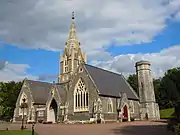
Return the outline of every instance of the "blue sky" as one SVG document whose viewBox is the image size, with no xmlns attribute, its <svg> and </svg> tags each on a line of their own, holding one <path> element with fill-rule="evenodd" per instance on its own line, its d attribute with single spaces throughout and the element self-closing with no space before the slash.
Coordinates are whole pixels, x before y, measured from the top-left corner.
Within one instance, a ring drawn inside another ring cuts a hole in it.
<svg viewBox="0 0 180 135">
<path fill-rule="evenodd" d="M 112 2 L 106 1 L 100 4 L 102 10 L 99 10 L 98 3 L 97 1 L 93 0 L 88 4 L 82 0 L 80 5 L 77 0 L 70 3 L 67 1 L 52 0 L 51 4 L 46 2 L 39 4 L 37 4 L 39 0 L 33 0 L 29 2 L 14 3 L 14 5 L 10 5 L 7 3 L 0 4 L 0 12 L 6 13 L 1 15 L 0 16 L 0 81 L 15 80 L 21 80 L 26 77 L 30 79 L 46 81 L 50 81 L 57 80 L 57 75 L 59 72 L 59 52 L 64 48 L 68 35 L 69 28 L 71 23 L 71 11 L 67 10 L 69 5 L 76 5 L 75 12 L 77 31 L 77 35 L 82 45 L 82 50 L 87 52 L 88 63 L 110 70 L 128 75 L 135 72 L 134 65 L 136 61 L 144 59 L 149 60 L 152 64 L 152 69 L 154 77 L 162 76 L 167 69 L 179 66 L 180 64 L 180 54 L 177 52 L 180 51 L 180 40 L 179 36 L 180 26 L 180 4 L 179 0 L 170 1 L 169 3 L 164 4 L 163 0 L 153 0 L 148 2 L 145 0 L 141 0 L 133 1 L 129 0 L 116 2 Z M 123 41 L 113 45 L 112 39 Z M 128 40 L 134 41 L 129 44 Z"/>
<path fill-rule="evenodd" d="M 122 46 L 118 47 L 114 46 L 113 45 L 108 48 L 107 47 L 107 51 L 111 52 L 111 54 L 115 56 L 120 54 L 135 53 L 152 53 L 159 52 L 163 49 L 171 47 L 171 46 L 180 44 L 180 40 L 177 29 L 178 30 L 180 30 L 180 23 L 178 22 L 169 22 L 168 24 L 167 22 L 167 27 L 155 37 L 154 37 L 152 42 L 151 43 L 141 44 L 136 45 L 136 44 L 129 46 Z"/>
<path fill-rule="evenodd" d="M 22 48 L 8 44 L 3 44 L 3 45 L 0 49 L 0 58 L 14 64 L 27 64 L 32 68 L 26 69 L 27 73 L 35 76 L 48 75 L 54 75 L 58 74 L 59 70 L 59 56 L 60 52 L 58 51 L 49 51 L 41 49 L 28 49 Z M 148 53 L 157 53 L 161 51 L 163 49 L 168 48 L 174 45 L 180 44 L 180 39 L 177 33 L 177 29 L 179 29 L 180 31 L 180 23 L 172 22 L 170 22 L 167 28 L 163 30 L 160 34 L 153 39 L 152 43 L 140 44 L 137 45 L 121 46 L 118 47 L 113 45 L 113 44 L 106 49 L 112 56 L 116 56 L 121 54 L 125 54 Z M 54 79 L 51 79 L 47 81 L 51 81 Z"/>
</svg>

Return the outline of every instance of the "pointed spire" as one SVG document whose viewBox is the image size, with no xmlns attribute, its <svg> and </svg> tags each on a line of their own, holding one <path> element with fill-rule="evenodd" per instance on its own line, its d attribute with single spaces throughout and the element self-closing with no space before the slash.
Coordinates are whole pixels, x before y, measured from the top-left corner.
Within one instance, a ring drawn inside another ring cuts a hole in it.
<svg viewBox="0 0 180 135">
<path fill-rule="evenodd" d="M 70 30 L 68 39 L 77 39 L 76 32 L 76 28 L 75 23 L 74 19 L 75 21 L 74 10 L 72 13 L 72 23 L 70 27 Z"/>
</svg>

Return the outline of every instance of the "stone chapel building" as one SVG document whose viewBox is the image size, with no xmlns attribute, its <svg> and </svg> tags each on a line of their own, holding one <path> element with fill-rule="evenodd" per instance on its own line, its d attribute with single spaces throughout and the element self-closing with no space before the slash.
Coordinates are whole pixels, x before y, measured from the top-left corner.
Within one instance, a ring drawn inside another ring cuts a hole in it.
<svg viewBox="0 0 180 135">
<path fill-rule="evenodd" d="M 138 78 L 138 88 L 139 92 L 138 96 L 128 83 L 122 74 L 119 74 L 86 64 L 86 54 L 81 52 L 80 42 L 77 38 L 74 14 L 73 14 L 68 39 L 65 46 L 64 53 L 60 55 L 60 72 L 58 78 L 58 82 L 51 83 L 36 81 L 25 79 L 16 103 L 16 107 L 14 113 L 13 121 L 17 122 L 22 120 L 23 111 L 20 106 L 24 99 L 27 104 L 27 108 L 24 109 L 24 115 L 26 120 L 30 122 L 36 122 L 40 121 L 56 123 L 72 122 L 89 121 L 93 121 L 102 120 L 100 122 L 115 121 L 119 118 L 119 114 L 122 114 L 124 120 L 130 121 L 132 118 L 136 120 L 141 119 L 145 119 L 148 115 L 148 119 L 159 119 L 159 108 L 157 103 L 156 103 L 152 78 L 151 74 L 150 63 L 147 61 L 140 61 L 136 63 L 136 71 Z"/>
</svg>

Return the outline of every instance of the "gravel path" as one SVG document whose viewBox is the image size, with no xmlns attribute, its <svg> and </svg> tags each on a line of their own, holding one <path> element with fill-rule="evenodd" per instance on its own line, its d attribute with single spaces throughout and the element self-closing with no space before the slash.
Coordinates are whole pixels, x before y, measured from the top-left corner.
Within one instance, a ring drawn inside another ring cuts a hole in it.
<svg viewBox="0 0 180 135">
<path fill-rule="evenodd" d="M 138 121 L 136 122 L 127 122 L 121 123 L 101 124 L 97 124 L 77 125 L 73 125 L 53 124 L 36 124 L 35 127 L 35 131 L 40 135 L 173 135 L 173 133 L 168 131 L 167 132 L 166 125 L 168 125 L 164 122 L 158 122 L 142 121 Z M 15 129 L 19 129 L 21 125 L 17 124 L 12 124 L 8 126 L 10 127 L 9 128 L 13 130 Z M 31 125 L 27 125 L 27 128 L 31 129 Z M 0 126 L 0 129 L 2 129 L 2 123 Z"/>
</svg>

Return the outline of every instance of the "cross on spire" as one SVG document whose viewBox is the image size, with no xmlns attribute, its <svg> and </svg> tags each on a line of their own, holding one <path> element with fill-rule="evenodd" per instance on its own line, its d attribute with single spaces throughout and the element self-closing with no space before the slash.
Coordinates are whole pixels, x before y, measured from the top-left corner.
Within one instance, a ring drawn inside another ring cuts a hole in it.
<svg viewBox="0 0 180 135">
<path fill-rule="evenodd" d="M 76 32 L 76 28 L 74 18 L 75 20 L 74 12 L 73 10 L 72 15 L 72 23 L 70 27 L 69 38 L 67 39 L 77 39 Z"/>
<path fill-rule="evenodd" d="M 74 12 L 73 10 L 72 15 L 72 19 L 74 20 L 75 19 Z"/>
</svg>

